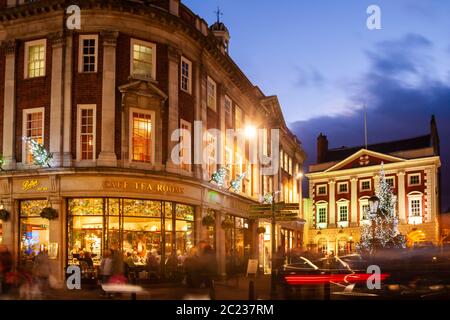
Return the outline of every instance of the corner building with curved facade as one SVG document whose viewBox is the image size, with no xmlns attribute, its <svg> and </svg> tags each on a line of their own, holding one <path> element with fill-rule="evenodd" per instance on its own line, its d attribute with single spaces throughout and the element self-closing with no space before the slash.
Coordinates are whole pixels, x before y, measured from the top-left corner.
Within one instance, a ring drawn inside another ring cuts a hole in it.
<svg viewBox="0 0 450 320">
<path fill-rule="evenodd" d="M 301 203 L 301 169 L 305 156 L 299 141 L 287 128 L 276 96 L 266 96 L 252 84 L 228 55 L 229 32 L 220 21 L 209 27 L 205 21 L 176 0 L 144 1 L 79 1 L 81 29 L 68 28 L 72 14 L 66 12 L 67 1 L 52 0 L 31 2 L 0 0 L 0 129 L 3 164 L 0 174 L 0 205 L 10 213 L 9 219 L 0 223 L 0 241 L 13 252 L 15 264 L 31 264 L 34 255 L 43 249 L 48 250 L 53 274 L 63 281 L 66 267 L 78 263 L 81 252 L 90 252 L 96 266 L 106 248 L 117 248 L 132 257 L 134 264 L 144 266 L 148 255 L 154 253 L 160 256 L 161 270 L 165 270 L 170 257 L 184 257 L 200 241 L 208 241 L 216 250 L 220 275 L 246 271 L 248 258 L 259 259 L 260 268 L 270 271 L 270 220 L 250 218 L 249 206 L 260 202 L 267 192 L 279 191 L 277 201 Z M 222 137 L 227 129 L 243 129 L 250 125 L 265 129 L 261 144 L 265 154 L 270 154 L 270 129 L 280 129 L 280 168 L 274 176 L 261 176 L 262 164 L 250 164 L 249 140 L 241 151 L 233 139 L 218 150 L 217 136 L 205 133 L 206 129 L 218 128 Z M 277 223 L 277 242 L 287 250 L 302 245 L 302 213 L 299 206 L 297 221 Z M 186 148 L 173 149 L 190 139 L 207 150 L 203 164 L 177 164 L 172 159 L 173 150 L 186 157 Z M 35 166 L 33 154 L 24 138 L 34 139 L 54 155 L 49 167 Z M 211 175 L 221 167 L 214 162 L 217 153 L 222 153 L 230 173 L 222 187 L 211 181 Z M 51 221 L 39 215 L 44 207 L 55 208 L 59 216 Z M 245 172 L 241 190 L 229 189 L 229 183 Z M 171 140 L 172 133 L 179 128 L 191 133 Z M 204 224 L 205 216 L 215 217 L 214 225 Z M 198 134 L 193 126 L 199 120 L 203 124 Z"/>
</svg>

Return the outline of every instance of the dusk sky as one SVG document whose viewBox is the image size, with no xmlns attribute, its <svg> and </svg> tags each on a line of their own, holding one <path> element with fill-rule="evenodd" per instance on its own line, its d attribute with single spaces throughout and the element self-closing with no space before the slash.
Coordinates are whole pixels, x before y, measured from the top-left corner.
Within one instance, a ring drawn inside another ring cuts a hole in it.
<svg viewBox="0 0 450 320">
<path fill-rule="evenodd" d="M 230 55 L 254 84 L 259 86 L 266 95 L 278 95 L 288 125 L 301 141 L 308 155 L 307 165 L 316 161 L 316 138 L 321 131 L 328 136 L 330 147 L 364 145 L 363 106 L 367 104 L 369 143 L 402 139 L 429 133 L 429 124 L 432 113 L 436 115 L 441 142 L 443 192 L 442 197 L 443 211 L 450 207 L 450 176 L 448 164 L 450 160 L 450 24 L 450 0 L 348 0 L 344 1 L 326 0 L 279 0 L 183 0 L 185 4 L 210 24 L 216 20 L 215 12 L 219 5 L 224 14 L 221 19 L 227 26 L 231 34 Z M 381 30 L 369 30 L 366 25 L 368 5 L 377 4 L 381 9 Z"/>
</svg>

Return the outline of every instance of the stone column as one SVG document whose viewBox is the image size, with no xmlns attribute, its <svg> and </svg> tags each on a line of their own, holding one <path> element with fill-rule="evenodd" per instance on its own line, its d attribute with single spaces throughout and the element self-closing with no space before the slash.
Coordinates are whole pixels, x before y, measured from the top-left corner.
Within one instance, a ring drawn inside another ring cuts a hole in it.
<svg viewBox="0 0 450 320">
<path fill-rule="evenodd" d="M 72 127 L 72 70 L 73 67 L 72 62 L 73 57 L 72 56 L 73 38 L 72 34 L 69 34 L 66 39 L 66 44 L 65 48 L 66 54 L 65 58 L 64 79 L 64 92 L 63 121 L 64 125 L 63 134 L 63 166 L 68 167 L 72 166 L 72 161 L 73 157 L 71 147 L 71 132 L 70 128 Z"/>
<path fill-rule="evenodd" d="M 199 64 L 195 64 L 195 76 L 193 80 L 195 89 L 194 93 L 195 97 L 194 121 L 203 121 L 202 116 L 202 99 L 203 85 L 202 85 L 204 74 L 203 68 Z M 197 143 L 202 146 L 202 136 L 203 132 L 197 135 L 195 129 L 195 123 L 193 124 L 194 146 L 194 154 L 192 159 L 193 163 L 192 169 L 194 173 L 194 176 L 198 179 L 203 179 L 203 172 L 202 165 L 196 162 L 196 157 L 202 156 L 200 155 L 196 154 L 202 150 L 196 150 Z M 199 61 L 201 61 L 201 57 Z"/>
<path fill-rule="evenodd" d="M 49 222 L 49 243 L 51 246 L 57 244 L 57 255 L 56 259 L 51 259 L 50 262 L 51 274 L 55 276 L 58 281 L 60 286 L 62 286 L 64 275 L 63 271 L 64 267 L 64 254 L 67 249 L 67 244 L 64 240 L 63 229 L 65 215 L 63 211 L 63 200 L 58 196 L 52 196 L 49 198 L 52 208 L 56 209 L 58 213 L 58 218 Z M 49 250 L 49 256 L 51 253 Z"/>
<path fill-rule="evenodd" d="M 103 73 L 102 96 L 101 149 L 97 164 L 100 166 L 113 167 L 117 166 L 117 157 L 115 151 L 115 104 L 116 82 L 116 49 L 118 32 L 107 31 L 102 33 L 104 50 L 103 57 Z"/>
<path fill-rule="evenodd" d="M 335 190 L 335 186 L 336 182 L 334 180 L 330 180 L 328 184 L 329 194 L 329 228 L 336 228 L 336 207 Z"/>
<path fill-rule="evenodd" d="M 7 170 L 9 169 L 13 170 L 16 166 L 15 147 L 16 142 L 15 139 L 16 109 L 15 88 L 15 58 L 17 45 L 15 40 L 5 42 L 5 75 L 4 73 L 5 81 L 4 91 L 3 136 L 3 154 L 4 162 L 3 169 Z"/>
<path fill-rule="evenodd" d="M 401 225 L 402 224 L 407 223 L 406 203 L 405 188 L 405 171 L 402 171 L 397 174 L 398 180 L 398 208 L 399 212 L 398 213 Z"/>
<path fill-rule="evenodd" d="M 58 167 L 62 165 L 62 160 L 63 114 L 64 91 L 63 58 L 65 47 L 65 39 L 61 33 L 55 33 L 50 36 L 52 47 L 52 59 L 51 82 L 50 120 L 50 144 L 49 151 L 53 154 L 53 158 L 51 164 L 54 167 Z"/>
<path fill-rule="evenodd" d="M 12 178 L 0 179 L 0 189 L 2 196 L 0 199 L 4 209 L 6 209 L 10 214 L 10 218 L 6 221 L 2 221 L 3 239 L 2 244 L 6 245 L 10 251 L 13 255 L 14 261 L 18 255 L 16 249 L 16 245 L 17 243 L 15 235 L 16 230 L 15 226 L 18 225 L 17 216 L 15 208 L 14 203 L 11 192 L 12 188 Z"/>
<path fill-rule="evenodd" d="M 351 180 L 351 213 L 350 226 L 353 227 L 357 227 L 359 223 L 358 218 L 358 210 L 357 185 L 357 181 L 358 181 L 356 177 L 352 177 Z"/>
<path fill-rule="evenodd" d="M 179 166 L 173 163 L 171 156 L 172 151 L 174 147 L 178 144 L 178 141 L 171 141 L 171 136 L 174 131 L 180 128 L 179 123 L 179 65 L 181 57 L 181 52 L 176 48 L 170 46 L 168 51 L 169 61 L 169 83 L 168 94 L 169 98 L 168 119 L 168 137 L 167 135 L 168 142 L 167 159 L 163 159 L 166 164 L 166 169 L 173 172 L 178 170 Z"/>
</svg>

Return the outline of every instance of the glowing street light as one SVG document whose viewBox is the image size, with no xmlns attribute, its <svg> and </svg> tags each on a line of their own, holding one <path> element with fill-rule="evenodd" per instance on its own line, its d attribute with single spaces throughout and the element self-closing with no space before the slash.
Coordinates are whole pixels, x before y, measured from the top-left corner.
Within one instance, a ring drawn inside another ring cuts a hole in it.
<svg viewBox="0 0 450 320">
<path fill-rule="evenodd" d="M 256 135 L 256 128 L 254 126 L 248 125 L 250 126 L 246 126 L 244 130 L 246 138 L 249 138 L 250 139 L 255 137 Z"/>
</svg>

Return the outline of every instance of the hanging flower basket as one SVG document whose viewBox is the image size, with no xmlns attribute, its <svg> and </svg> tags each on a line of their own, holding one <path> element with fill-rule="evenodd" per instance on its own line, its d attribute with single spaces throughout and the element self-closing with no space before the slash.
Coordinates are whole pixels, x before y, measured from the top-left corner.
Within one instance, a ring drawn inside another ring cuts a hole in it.
<svg viewBox="0 0 450 320">
<path fill-rule="evenodd" d="M 0 220 L 5 221 L 7 221 L 9 219 L 10 215 L 10 213 L 5 209 L 1 209 L 0 212 Z"/>
<path fill-rule="evenodd" d="M 202 225 L 206 227 L 214 227 L 215 225 L 215 217 L 211 214 L 209 214 L 204 217 L 203 217 L 202 221 Z"/>
<path fill-rule="evenodd" d="M 257 234 L 265 234 L 266 232 L 266 231 L 265 227 L 258 227 L 257 230 Z"/>
<path fill-rule="evenodd" d="M 40 216 L 45 219 L 52 220 L 58 218 L 58 213 L 55 208 L 49 207 L 47 207 L 41 210 Z"/>
<path fill-rule="evenodd" d="M 228 219 L 227 219 L 223 221 L 221 225 L 223 229 L 227 230 L 228 229 L 232 229 L 234 226 L 234 224 L 232 220 Z"/>
</svg>

